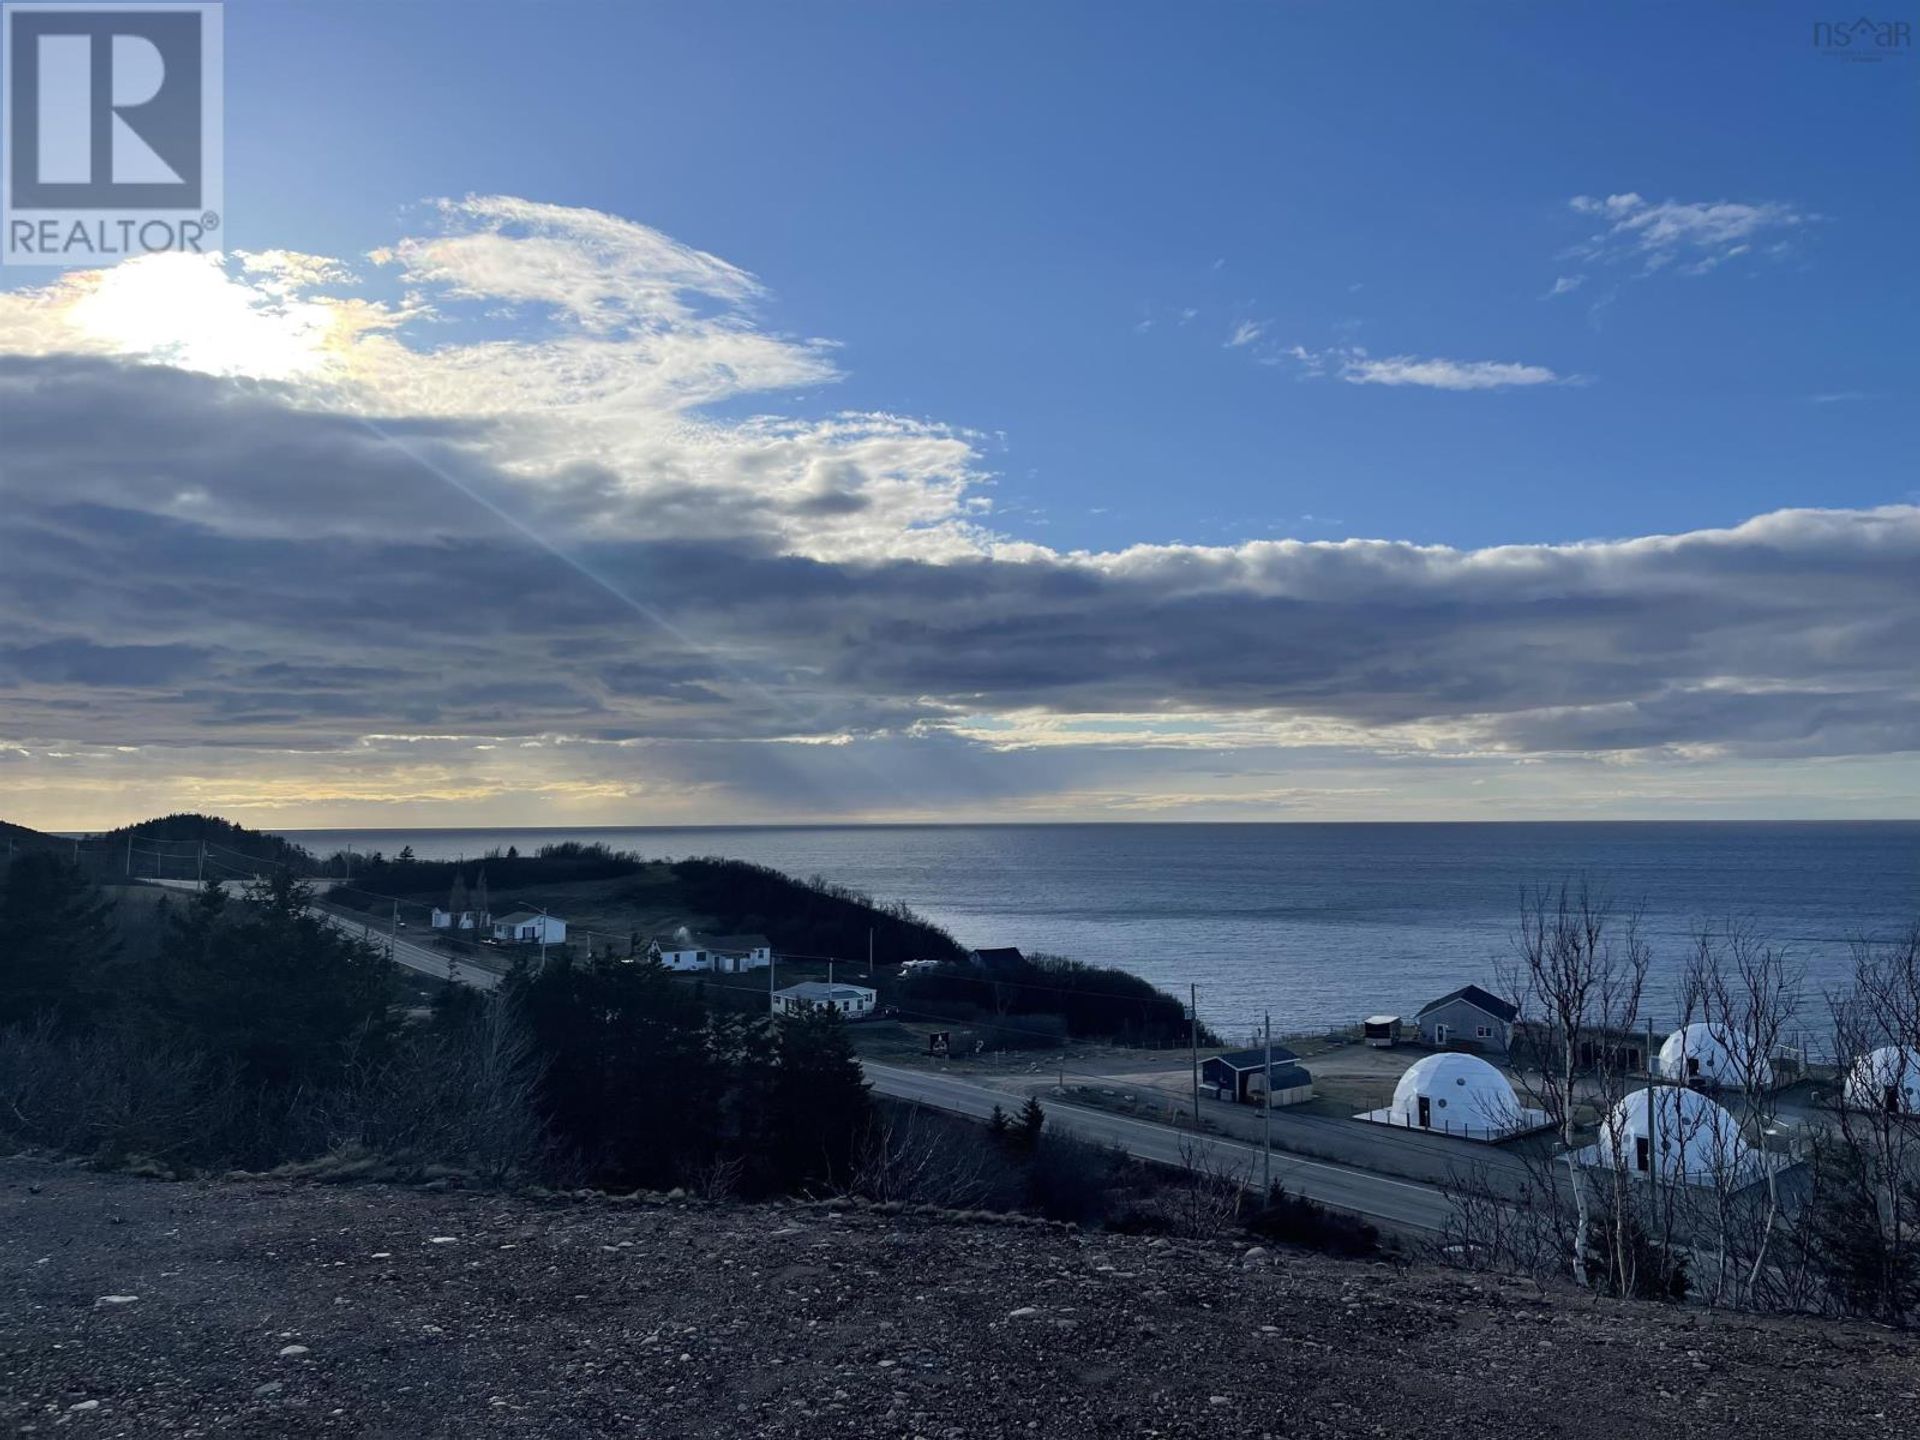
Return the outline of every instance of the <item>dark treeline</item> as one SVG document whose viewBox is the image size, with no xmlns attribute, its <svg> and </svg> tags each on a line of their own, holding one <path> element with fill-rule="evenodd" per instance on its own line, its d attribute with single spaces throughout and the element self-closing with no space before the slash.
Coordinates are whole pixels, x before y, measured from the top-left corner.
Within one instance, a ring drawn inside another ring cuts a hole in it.
<svg viewBox="0 0 1920 1440">
<path fill-rule="evenodd" d="M 407 849 L 394 856 L 355 854 L 352 865 L 354 883 L 367 890 L 393 896 L 444 901 L 456 878 L 471 886 L 482 873 L 490 890 L 619 878 L 642 873 L 650 863 L 636 854 L 614 850 L 600 843 L 562 842 L 544 845 L 530 855 L 511 847 L 460 860 L 428 860 L 416 858 Z M 341 872 L 337 858 L 330 866 L 330 874 Z"/>
<path fill-rule="evenodd" d="M 723 933 L 765 932 L 780 952 L 801 956 L 865 960 L 870 930 L 875 964 L 892 967 L 914 958 L 955 959 L 964 953 L 956 940 L 943 929 L 920 918 L 902 903 L 879 904 L 867 896 L 816 877 L 803 884 L 770 867 L 712 856 L 673 862 L 672 871 L 687 909 L 711 916 Z"/>
<path fill-rule="evenodd" d="M 537 975 L 517 970 L 496 997 L 451 988 L 427 1010 L 405 1011 L 385 955 L 314 918 L 308 886 L 280 869 L 235 900 L 213 885 L 164 907 L 153 954 L 131 960 L 115 925 L 115 907 L 76 864 L 52 851 L 19 853 L 0 880 L 0 1135 L 0 1139 L 176 1173 L 319 1162 L 410 1172 L 432 1169 L 486 1178 L 773 1193 L 844 1183 L 871 1116 L 865 1087 L 842 1024 L 824 1013 L 786 1022 L 711 1013 L 654 966 L 560 961 Z"/>
<path fill-rule="evenodd" d="M 460 861 L 421 860 L 408 855 L 356 857 L 352 891 L 343 891 L 337 902 L 377 912 L 383 895 L 445 906 L 457 880 L 471 894 L 483 879 L 489 894 L 576 882 L 636 878 L 635 906 L 651 910 L 672 907 L 702 918 L 720 933 L 763 933 L 782 954 L 866 960 L 870 935 L 876 963 L 889 966 L 914 958 L 955 959 L 963 952 L 952 936 L 898 904 L 887 905 L 817 878 L 803 883 L 767 866 L 713 856 L 658 862 L 596 843 L 560 842 L 526 855 L 511 848 Z"/>
<path fill-rule="evenodd" d="M 1157 1047 L 1189 1042 L 1189 1028 L 1184 1007 L 1176 999 L 1126 971 L 1045 955 L 1035 955 L 1018 964 L 1001 964 L 989 973 L 962 964 L 921 972 L 902 982 L 899 1004 L 917 1016 L 937 1017 L 987 1028 L 997 1048 L 1045 1048 L 1068 1039 L 1109 1038 L 1123 1044 Z M 1202 1025 L 1197 1035 L 1201 1044 L 1216 1044 L 1218 1039 Z"/>
<path fill-rule="evenodd" d="M 237 855 L 290 869 L 297 875 L 315 874 L 319 864 L 307 849 L 278 835 L 257 831 L 216 816 L 193 813 L 174 813 L 103 832 L 90 838 L 90 843 L 134 841 L 136 845 L 147 841 L 173 848 L 202 843 L 219 847 L 219 858 L 232 863 Z M 107 846 L 111 856 L 112 843 Z"/>
</svg>

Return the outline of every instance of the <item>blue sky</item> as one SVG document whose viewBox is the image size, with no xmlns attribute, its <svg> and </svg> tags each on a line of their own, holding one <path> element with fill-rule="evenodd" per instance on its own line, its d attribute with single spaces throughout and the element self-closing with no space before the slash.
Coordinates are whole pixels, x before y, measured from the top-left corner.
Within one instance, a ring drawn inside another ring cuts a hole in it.
<svg viewBox="0 0 1920 1440">
<path fill-rule="evenodd" d="M 1920 811 L 1920 485 L 1913 460 L 1920 55 L 1849 64 L 1815 50 L 1812 9 L 1796 5 L 378 4 L 238 0 L 227 7 L 225 256 L 137 258 L 100 272 L 1 274 L 0 769 L 11 817 L 64 829 L 195 807 L 280 826 L 840 820 L 1910 816 Z"/>
<path fill-rule="evenodd" d="M 384 244 L 413 200 L 447 192 L 521 195 L 633 217 L 758 274 L 772 290 L 767 323 L 843 346 L 834 403 L 930 416 L 986 432 L 1003 526 L 1060 547 L 1355 534 L 1467 545 L 1693 529 L 1792 504 L 1879 504 L 1911 494 L 1916 350 L 1911 236 L 1920 231 L 1920 63 L 1838 64 L 1813 52 L 1807 5 L 1444 6 L 384 5 L 232 5 L 230 179 L 242 232 L 333 254 Z M 1633 279 L 1633 259 L 1603 266 L 1570 296 L 1541 298 L 1577 265 L 1563 254 L 1595 233 L 1568 200 L 1629 192 L 1658 201 L 1778 203 L 1808 217 L 1781 258 L 1744 257 L 1708 275 Z M 1468 395 L 1311 382 L 1222 343 L 1245 321 L 1279 344 L 1543 365 L 1588 384 Z"/>
</svg>

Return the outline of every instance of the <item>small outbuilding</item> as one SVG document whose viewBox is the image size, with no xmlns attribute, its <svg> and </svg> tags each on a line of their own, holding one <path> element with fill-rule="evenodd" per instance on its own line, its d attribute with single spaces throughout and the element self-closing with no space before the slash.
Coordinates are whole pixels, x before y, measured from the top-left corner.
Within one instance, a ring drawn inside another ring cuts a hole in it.
<svg viewBox="0 0 1920 1440">
<path fill-rule="evenodd" d="M 1772 1086 L 1772 1068 L 1766 1057 L 1755 1057 L 1749 1065 L 1749 1047 L 1743 1038 L 1714 1022 L 1694 1022 L 1673 1031 L 1662 1045 L 1657 1058 L 1657 1074 L 1671 1081 L 1701 1088 L 1722 1089 L 1740 1088 L 1750 1079 L 1763 1088 Z"/>
<path fill-rule="evenodd" d="M 1363 1022 L 1363 1037 L 1367 1045 L 1374 1048 L 1392 1048 L 1398 1040 L 1401 1018 L 1397 1015 L 1381 1014 L 1367 1017 Z"/>
<path fill-rule="evenodd" d="M 1631 1091 L 1610 1109 L 1600 1125 L 1598 1144 L 1584 1153 L 1590 1163 L 1640 1173 L 1656 1173 L 1664 1180 L 1698 1184 L 1726 1178 L 1745 1179 L 1754 1168 L 1754 1155 L 1734 1117 L 1713 1100 L 1695 1090 L 1676 1084 Z"/>
<path fill-rule="evenodd" d="M 1210 1057 L 1201 1063 L 1202 1083 L 1216 1089 L 1220 1098 L 1241 1103 L 1259 1103 L 1261 1096 L 1270 1092 L 1272 1106 L 1279 1107 L 1294 1104 L 1312 1098 L 1311 1073 L 1297 1063 L 1298 1056 L 1286 1047 L 1275 1044 L 1271 1050 L 1272 1069 L 1268 1068 L 1268 1049 L 1264 1046 Z"/>
<path fill-rule="evenodd" d="M 1476 985 L 1466 985 L 1428 1003 L 1417 1013 L 1416 1020 L 1422 1040 L 1436 1048 L 1469 1047 L 1487 1053 L 1505 1055 L 1509 1048 L 1511 1031 L 1518 1014 L 1517 1006 Z"/>
<path fill-rule="evenodd" d="M 1890 1045 L 1878 1048 L 1860 1057 L 1849 1070 L 1844 1089 L 1846 1106 L 1850 1109 L 1908 1116 L 1920 1116 L 1920 1048 Z"/>
<path fill-rule="evenodd" d="M 871 988 L 849 984 L 810 981 L 796 984 L 775 992 L 772 998 L 772 1013 L 777 1016 L 788 1016 L 812 1009 L 823 1009 L 837 1012 L 849 1021 L 867 1018 L 873 1014 L 878 993 Z"/>
</svg>

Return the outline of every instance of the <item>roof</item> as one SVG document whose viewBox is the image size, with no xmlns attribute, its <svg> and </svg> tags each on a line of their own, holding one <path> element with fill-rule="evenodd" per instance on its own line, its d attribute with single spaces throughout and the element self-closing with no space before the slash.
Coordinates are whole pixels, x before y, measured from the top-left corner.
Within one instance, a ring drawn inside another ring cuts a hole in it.
<svg viewBox="0 0 1920 1440">
<path fill-rule="evenodd" d="M 1025 957 L 1017 947 L 980 948 L 969 952 L 969 959 L 983 967 L 1020 966 L 1025 965 Z"/>
<path fill-rule="evenodd" d="M 1399 1024 L 1401 1017 L 1394 1014 L 1378 1014 L 1366 1017 L 1364 1024 L 1368 1026 L 1379 1026 Z"/>
<path fill-rule="evenodd" d="M 1257 1070 L 1263 1068 L 1267 1062 L 1267 1049 L 1262 1047 L 1227 1053 L 1214 1057 L 1236 1071 Z M 1276 1068 L 1283 1062 L 1291 1062 L 1298 1059 L 1297 1054 L 1284 1046 L 1276 1044 L 1271 1049 L 1272 1058 Z"/>
<path fill-rule="evenodd" d="M 855 1000 L 863 997 L 871 999 L 878 993 L 870 988 L 840 983 L 806 981 L 784 988 L 774 993 L 779 996 L 810 1001 Z"/>
<path fill-rule="evenodd" d="M 656 937 L 653 943 L 666 951 L 704 950 L 725 953 L 743 953 L 756 949 L 771 949 L 770 941 L 764 936 L 757 934 L 745 934 L 721 936 L 711 936 L 682 929 L 669 934 Z"/>
<path fill-rule="evenodd" d="M 1270 1074 L 1269 1080 L 1270 1088 L 1276 1091 L 1295 1089 L 1312 1084 L 1310 1072 L 1302 1066 L 1295 1064 L 1281 1064 L 1277 1060 Z"/>
<path fill-rule="evenodd" d="M 538 912 L 521 910 L 502 916 L 494 918 L 495 925 L 519 925 L 539 920 L 543 918 L 559 918 L 548 916 L 544 917 Z"/>
<path fill-rule="evenodd" d="M 1422 1007 L 1416 1017 L 1422 1017 L 1449 1004 L 1457 1001 L 1465 1003 L 1504 1022 L 1512 1023 L 1518 1016 L 1518 1007 L 1476 985 L 1469 984 L 1448 993 Z"/>
</svg>

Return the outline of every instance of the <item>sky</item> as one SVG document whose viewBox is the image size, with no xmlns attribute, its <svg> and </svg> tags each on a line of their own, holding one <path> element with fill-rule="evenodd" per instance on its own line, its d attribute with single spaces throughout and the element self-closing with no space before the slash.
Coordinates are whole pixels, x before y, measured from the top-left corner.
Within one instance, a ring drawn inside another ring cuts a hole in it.
<svg viewBox="0 0 1920 1440">
<path fill-rule="evenodd" d="M 1920 468 L 1914 463 L 1920 55 L 1856 64 L 1819 52 L 1811 5 L 569 4 L 233 2 L 226 7 L 225 255 L 131 259 L 103 271 L 0 268 L 0 818 L 66 830 L 192 807 L 264 826 L 723 823 L 747 821 L 1913 817 L 1920 803 Z"/>
</svg>

